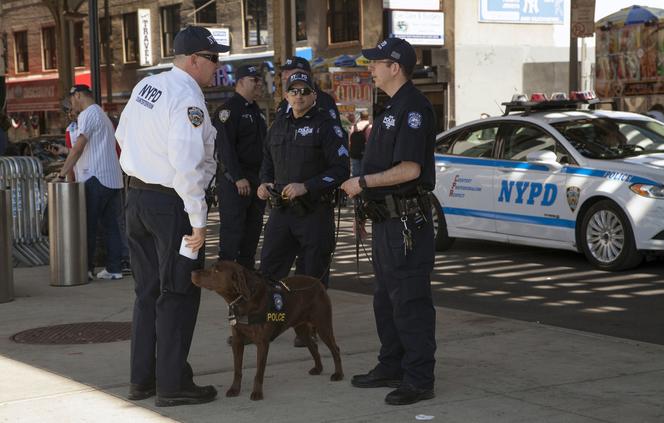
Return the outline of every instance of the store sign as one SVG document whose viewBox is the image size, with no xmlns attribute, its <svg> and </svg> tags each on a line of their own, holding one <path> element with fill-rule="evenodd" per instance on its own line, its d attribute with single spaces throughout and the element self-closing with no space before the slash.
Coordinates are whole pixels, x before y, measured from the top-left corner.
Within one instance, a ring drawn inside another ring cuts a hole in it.
<svg viewBox="0 0 664 423">
<path fill-rule="evenodd" d="M 370 71 L 358 71 L 354 70 L 350 71 L 331 71 L 332 92 L 337 103 L 342 104 L 351 104 L 360 107 L 366 107 L 371 106 L 373 98 L 372 96 L 373 88 L 373 83 Z"/>
<path fill-rule="evenodd" d="M 573 37 L 581 38 L 584 37 L 592 37 L 594 34 L 595 24 L 594 20 L 595 8 L 595 0 L 577 0 L 571 3 L 571 33 Z"/>
<path fill-rule="evenodd" d="M 479 0 L 479 22 L 486 22 L 515 23 L 534 24 L 563 24 L 565 13 L 564 0 Z"/>
<path fill-rule="evenodd" d="M 139 34 L 139 45 L 140 66 L 151 66 L 153 63 L 152 57 L 153 53 L 151 34 L 151 18 L 150 9 L 137 9 L 138 16 Z"/>
<path fill-rule="evenodd" d="M 207 28 L 213 36 L 217 42 L 223 45 L 230 46 L 230 28 Z M 221 53 L 221 56 L 227 56 L 231 53 L 227 52 L 228 53 Z"/>
<path fill-rule="evenodd" d="M 425 12 L 403 11 L 391 11 L 390 18 L 390 36 L 402 38 L 414 45 L 444 45 L 444 12 Z"/>
<path fill-rule="evenodd" d="M 7 80 L 7 111 L 11 113 L 24 112 L 30 112 L 38 110 L 45 110 L 56 111 L 60 110 L 60 98 L 58 94 L 58 79 L 46 79 L 40 80 L 14 82 Z"/>
<path fill-rule="evenodd" d="M 383 8 L 388 9 L 396 9 L 419 10 L 440 10 L 439 0 L 383 0 Z"/>
</svg>

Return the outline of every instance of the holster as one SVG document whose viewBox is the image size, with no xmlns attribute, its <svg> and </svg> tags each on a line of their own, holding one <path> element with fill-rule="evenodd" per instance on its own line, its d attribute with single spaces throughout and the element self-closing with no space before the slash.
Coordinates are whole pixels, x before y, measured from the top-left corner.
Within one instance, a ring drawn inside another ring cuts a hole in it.
<svg viewBox="0 0 664 423">
<path fill-rule="evenodd" d="M 365 200 L 361 201 L 358 207 L 358 214 L 360 219 L 364 220 L 368 218 L 374 222 L 379 223 L 391 218 L 400 218 L 403 216 L 424 216 L 426 212 L 431 206 L 429 193 L 418 188 L 417 194 L 408 196 L 402 196 L 394 194 L 388 195 L 379 200 Z"/>
</svg>

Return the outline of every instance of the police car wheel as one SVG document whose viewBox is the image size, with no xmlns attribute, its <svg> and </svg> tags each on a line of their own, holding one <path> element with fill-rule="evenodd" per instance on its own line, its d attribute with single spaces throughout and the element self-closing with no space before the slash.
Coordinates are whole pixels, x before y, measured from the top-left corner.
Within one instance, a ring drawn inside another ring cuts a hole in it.
<svg viewBox="0 0 664 423">
<path fill-rule="evenodd" d="M 640 264 L 643 257 L 636 249 L 632 228 L 623 211 L 613 201 L 603 200 L 590 207 L 583 217 L 580 238 L 580 243 L 584 253 L 589 262 L 599 269 L 612 271 L 629 269 Z"/>
<path fill-rule="evenodd" d="M 435 247 L 437 251 L 444 251 L 450 249 L 456 239 L 448 236 L 444 214 L 441 206 L 437 199 L 434 195 L 431 195 L 431 200 L 433 224 L 435 236 Z"/>
</svg>

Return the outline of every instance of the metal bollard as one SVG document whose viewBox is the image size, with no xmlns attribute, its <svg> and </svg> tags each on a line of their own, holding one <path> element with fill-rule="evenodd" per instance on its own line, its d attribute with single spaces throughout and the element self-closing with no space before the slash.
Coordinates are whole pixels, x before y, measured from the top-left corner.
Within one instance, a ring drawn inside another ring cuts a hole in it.
<svg viewBox="0 0 664 423">
<path fill-rule="evenodd" d="M 12 211 L 11 192 L 8 190 L 0 189 L 0 304 L 14 300 L 13 271 L 12 248 Z"/>
<path fill-rule="evenodd" d="M 68 286 L 79 285 L 88 283 L 87 272 L 87 239 L 85 189 L 83 183 L 61 182 L 49 182 L 48 187 L 48 203 L 50 259 L 50 277 L 52 286 Z"/>
</svg>

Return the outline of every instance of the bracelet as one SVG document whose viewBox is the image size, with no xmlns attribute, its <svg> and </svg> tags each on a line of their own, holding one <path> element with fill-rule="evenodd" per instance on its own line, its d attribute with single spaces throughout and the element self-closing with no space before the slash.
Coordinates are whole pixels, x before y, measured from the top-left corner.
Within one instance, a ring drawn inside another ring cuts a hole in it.
<svg viewBox="0 0 664 423">
<path fill-rule="evenodd" d="M 364 175 L 363 175 L 359 177 L 359 186 L 364 190 L 368 188 Z"/>
</svg>

